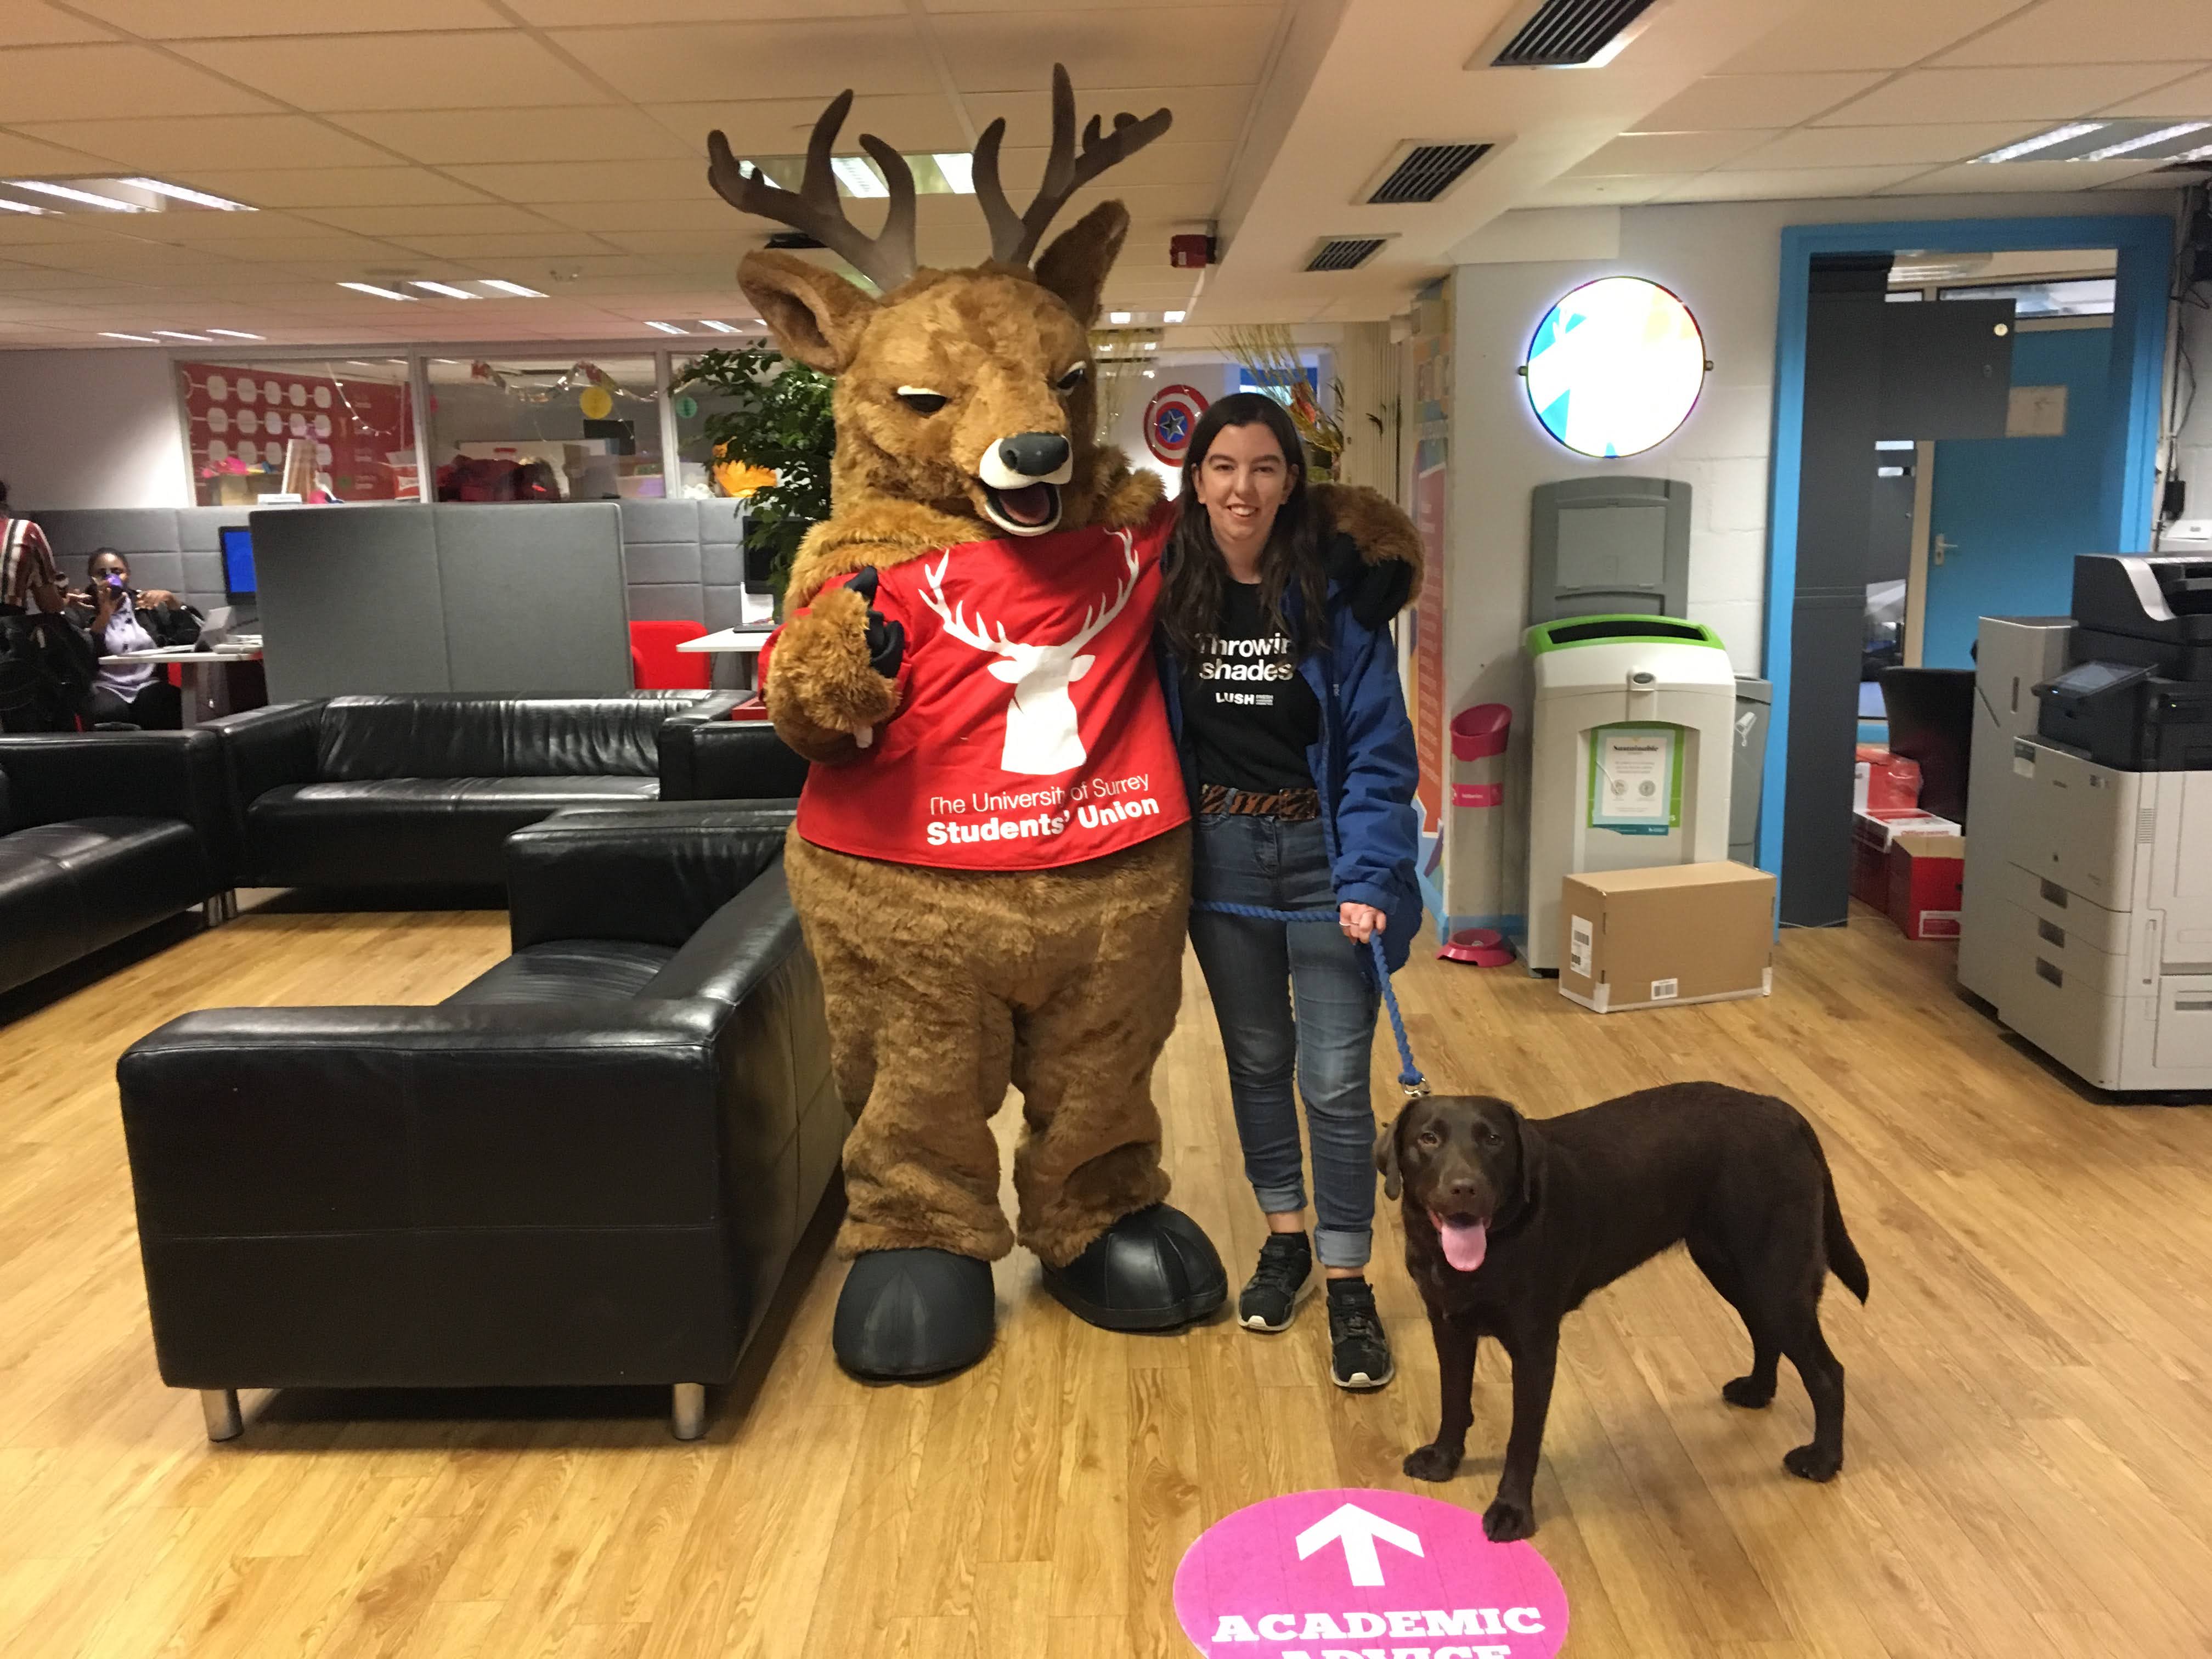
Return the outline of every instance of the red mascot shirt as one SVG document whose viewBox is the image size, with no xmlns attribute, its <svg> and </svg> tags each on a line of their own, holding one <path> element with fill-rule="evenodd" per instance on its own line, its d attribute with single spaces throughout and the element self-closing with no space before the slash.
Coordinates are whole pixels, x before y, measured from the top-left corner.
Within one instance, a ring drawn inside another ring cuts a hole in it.
<svg viewBox="0 0 2212 1659">
<path fill-rule="evenodd" d="M 796 827 L 805 840 L 836 851 L 897 862 L 967 870 L 1032 870 L 1076 863 L 1130 847 L 1188 821 L 1188 808 L 1152 652 L 1152 617 L 1161 584 L 1160 555 L 1175 514 L 1165 502 L 1138 529 L 1098 529 L 967 543 L 880 569 L 875 609 L 905 627 L 899 708 L 851 762 L 812 766 L 800 799 Z"/>
</svg>

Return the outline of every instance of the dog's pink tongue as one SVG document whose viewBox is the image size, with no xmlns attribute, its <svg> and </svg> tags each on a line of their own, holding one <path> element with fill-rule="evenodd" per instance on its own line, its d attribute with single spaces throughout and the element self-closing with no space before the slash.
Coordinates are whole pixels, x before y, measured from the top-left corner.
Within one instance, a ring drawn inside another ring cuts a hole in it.
<svg viewBox="0 0 2212 1659">
<path fill-rule="evenodd" d="M 1481 1267 L 1486 1253 L 1486 1225 L 1480 1223 L 1455 1223 L 1437 1216 L 1436 1219 L 1443 1253 L 1449 1264 L 1456 1271 L 1473 1272 Z"/>
</svg>

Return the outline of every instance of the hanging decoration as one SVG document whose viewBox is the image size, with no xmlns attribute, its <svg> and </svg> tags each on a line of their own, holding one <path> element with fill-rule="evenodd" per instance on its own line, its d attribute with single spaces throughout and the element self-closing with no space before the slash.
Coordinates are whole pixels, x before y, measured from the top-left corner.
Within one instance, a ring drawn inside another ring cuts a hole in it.
<svg viewBox="0 0 2212 1659">
<path fill-rule="evenodd" d="M 1317 479 L 1333 478 L 1348 439 L 1340 421 L 1324 409 L 1314 374 L 1307 368 L 1291 329 L 1278 324 L 1225 328 L 1218 336 L 1220 346 L 1242 368 L 1248 381 L 1283 404 L 1306 447 L 1310 473 Z M 1330 404 L 1340 410 L 1345 398 L 1340 380 L 1332 379 L 1328 386 Z"/>
<path fill-rule="evenodd" d="M 595 385 L 586 387 L 580 395 L 578 404 L 580 411 L 586 420 L 604 420 L 611 415 L 613 406 L 613 398 L 602 387 Z"/>
</svg>

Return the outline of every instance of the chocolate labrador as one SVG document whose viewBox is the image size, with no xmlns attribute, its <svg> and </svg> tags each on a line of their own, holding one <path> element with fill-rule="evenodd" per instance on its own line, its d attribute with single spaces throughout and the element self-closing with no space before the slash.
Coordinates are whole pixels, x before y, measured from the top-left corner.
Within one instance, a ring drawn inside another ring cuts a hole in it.
<svg viewBox="0 0 2212 1659">
<path fill-rule="evenodd" d="M 1532 1488 L 1552 1391 L 1560 1322 L 1591 1293 L 1677 1243 L 1744 1320 L 1753 1346 L 1752 1370 L 1723 1387 L 1729 1403 L 1757 1410 L 1775 1395 L 1778 1357 L 1787 1354 L 1807 1388 L 1815 1412 L 1813 1441 L 1785 1454 L 1784 1468 L 1804 1479 L 1824 1482 L 1838 1474 L 1843 1457 L 1844 1371 L 1823 1339 L 1817 1305 L 1829 1271 L 1864 1302 L 1869 1291 L 1866 1269 L 1845 1229 L 1820 1143 L 1807 1120 L 1784 1101 L 1706 1081 L 1653 1088 L 1549 1120 L 1527 1120 L 1505 1101 L 1486 1097 L 1437 1097 L 1413 1101 L 1379 1136 L 1375 1156 L 1389 1198 L 1402 1198 L 1407 1266 L 1425 1304 L 1441 1370 L 1442 1417 L 1434 1439 L 1404 1459 L 1407 1475 L 1439 1483 L 1452 1478 L 1462 1460 L 1479 1337 L 1494 1336 L 1512 1359 L 1512 1419 L 1500 1483 L 1482 1523 L 1493 1541 L 1526 1538 L 1535 1530 Z"/>
</svg>

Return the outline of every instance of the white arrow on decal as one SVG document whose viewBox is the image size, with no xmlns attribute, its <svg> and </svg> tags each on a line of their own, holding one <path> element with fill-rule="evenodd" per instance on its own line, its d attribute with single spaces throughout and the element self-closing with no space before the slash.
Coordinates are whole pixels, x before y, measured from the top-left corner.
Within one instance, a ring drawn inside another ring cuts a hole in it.
<svg viewBox="0 0 2212 1659">
<path fill-rule="evenodd" d="M 1425 1553 L 1419 1536 L 1347 1502 L 1298 1534 L 1295 1541 L 1302 1561 L 1332 1542 L 1341 1543 L 1352 1585 L 1362 1587 L 1382 1587 L 1385 1583 L 1376 1546 L 1378 1540 L 1387 1542 L 1419 1557 Z"/>
</svg>

